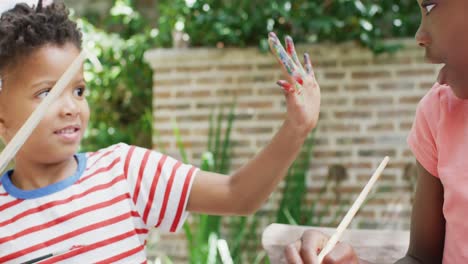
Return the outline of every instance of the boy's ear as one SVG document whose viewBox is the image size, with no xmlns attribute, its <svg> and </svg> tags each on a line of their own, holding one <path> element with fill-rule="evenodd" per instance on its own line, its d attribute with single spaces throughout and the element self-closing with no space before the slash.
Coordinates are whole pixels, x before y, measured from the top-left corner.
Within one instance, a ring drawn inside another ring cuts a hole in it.
<svg viewBox="0 0 468 264">
<path fill-rule="evenodd" d="M 0 138 L 4 143 L 5 141 L 7 130 L 7 123 L 5 120 L 4 116 L 5 112 L 4 105 L 4 98 L 0 97 Z"/>
</svg>

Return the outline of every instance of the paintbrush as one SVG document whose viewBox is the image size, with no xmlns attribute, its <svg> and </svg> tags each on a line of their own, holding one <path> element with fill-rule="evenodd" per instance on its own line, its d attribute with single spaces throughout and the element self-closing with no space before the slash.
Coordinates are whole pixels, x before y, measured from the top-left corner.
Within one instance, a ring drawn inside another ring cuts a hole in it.
<svg viewBox="0 0 468 264">
<path fill-rule="evenodd" d="M 362 204 L 366 198 L 372 187 L 378 179 L 389 160 L 388 156 L 383 159 L 383 160 L 378 167 L 374 173 L 349 210 L 341 222 L 338 226 L 336 231 L 330 238 L 318 256 L 318 263 L 322 263 L 324 258 L 333 248 L 336 244 L 340 238 L 343 232 L 347 227 L 350 223 Z"/>
</svg>

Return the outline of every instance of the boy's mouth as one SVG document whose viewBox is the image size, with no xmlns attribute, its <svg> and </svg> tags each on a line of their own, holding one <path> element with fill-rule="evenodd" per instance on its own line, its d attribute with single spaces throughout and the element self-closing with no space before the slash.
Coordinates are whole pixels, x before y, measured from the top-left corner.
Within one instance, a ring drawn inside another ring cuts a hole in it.
<svg viewBox="0 0 468 264">
<path fill-rule="evenodd" d="M 79 125 L 71 125 L 73 126 L 68 126 L 54 132 L 54 134 L 58 136 L 59 137 L 61 141 L 68 143 L 75 143 L 80 141 L 81 135 L 80 131 L 81 129 Z"/>
<path fill-rule="evenodd" d="M 75 133 L 81 129 L 77 126 L 69 126 L 67 127 L 66 127 L 62 129 L 58 130 L 53 133 L 57 134 L 71 134 Z"/>
</svg>

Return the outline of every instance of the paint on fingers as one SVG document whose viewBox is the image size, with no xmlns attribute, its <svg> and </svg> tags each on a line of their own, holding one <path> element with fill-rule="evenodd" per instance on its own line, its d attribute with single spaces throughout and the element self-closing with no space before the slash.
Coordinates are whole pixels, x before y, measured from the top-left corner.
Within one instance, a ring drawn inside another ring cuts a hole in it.
<svg viewBox="0 0 468 264">
<path fill-rule="evenodd" d="M 310 76 L 310 74 L 314 75 L 312 66 L 310 58 L 310 55 L 307 53 L 305 53 L 304 56 L 304 62 L 306 67 L 306 71 Z"/>
<path fill-rule="evenodd" d="M 284 67 L 287 73 L 292 76 L 295 71 L 295 67 L 291 59 L 277 39 L 272 38 L 268 38 L 271 43 L 274 50 L 276 56 Z"/>
<path fill-rule="evenodd" d="M 284 91 L 288 93 L 293 92 L 294 92 L 294 90 L 291 84 L 284 80 L 279 80 L 278 82 L 277 80 L 277 85 L 279 85 Z"/>
<path fill-rule="evenodd" d="M 287 36 L 285 39 L 286 45 L 286 49 L 289 55 L 292 59 L 295 64 L 297 69 L 300 71 L 301 75 L 305 75 L 305 72 L 297 55 L 297 54 L 293 40 L 290 36 Z"/>
</svg>

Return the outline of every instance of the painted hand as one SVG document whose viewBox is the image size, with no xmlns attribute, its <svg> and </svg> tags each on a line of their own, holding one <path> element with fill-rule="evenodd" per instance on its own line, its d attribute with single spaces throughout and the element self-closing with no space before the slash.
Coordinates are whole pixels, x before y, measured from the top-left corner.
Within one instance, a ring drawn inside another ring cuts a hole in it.
<svg viewBox="0 0 468 264">
<path fill-rule="evenodd" d="M 285 92 L 288 116 L 287 121 L 296 129 L 300 132 L 308 133 L 316 126 L 318 121 L 320 108 L 320 87 L 316 80 L 308 53 L 304 54 L 304 58 L 305 70 L 303 67 L 296 53 L 293 41 L 291 37 L 285 37 L 286 49 L 284 49 L 280 41 L 272 31 L 269 35 L 269 42 L 271 51 L 276 57 L 282 68 L 287 80 L 280 80 L 276 83 L 282 87 Z"/>
</svg>

